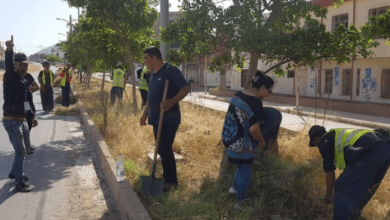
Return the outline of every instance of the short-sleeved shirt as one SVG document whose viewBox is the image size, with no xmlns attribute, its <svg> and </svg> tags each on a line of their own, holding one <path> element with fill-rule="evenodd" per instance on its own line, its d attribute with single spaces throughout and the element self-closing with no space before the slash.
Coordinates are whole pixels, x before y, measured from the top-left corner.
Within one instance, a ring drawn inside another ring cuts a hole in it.
<svg viewBox="0 0 390 220">
<path fill-rule="evenodd" d="M 358 139 L 353 146 L 348 146 L 344 148 L 344 156 L 347 167 L 353 164 L 357 161 L 360 154 L 364 152 L 364 150 L 371 149 L 378 143 L 388 142 L 389 141 L 377 132 L 371 132 L 365 134 Z M 323 159 L 323 168 L 325 172 L 334 171 L 336 168 L 334 160 L 335 154 L 335 132 L 333 131 L 322 136 L 320 141 L 318 145 L 319 150 Z"/>
<path fill-rule="evenodd" d="M 179 69 L 167 63 L 165 63 L 161 69 L 156 73 L 151 73 L 149 83 L 148 106 L 148 124 L 153 125 L 157 125 L 159 121 L 160 111 L 160 105 L 162 101 L 165 83 L 165 80 L 168 79 L 169 83 L 167 95 L 166 99 L 170 99 L 177 95 L 181 88 L 188 85 Z M 164 112 L 164 117 L 163 122 L 170 122 L 176 124 L 180 124 L 181 118 L 179 103 L 176 103 L 168 110 Z"/>
<path fill-rule="evenodd" d="M 261 122 L 265 121 L 265 116 L 262 101 L 256 97 L 247 95 L 240 91 L 233 96 L 230 102 L 223 128 L 222 135 L 222 140 L 226 148 L 228 148 L 228 158 L 230 163 L 252 163 L 254 154 L 253 149 L 254 145 L 258 145 L 258 141 L 253 138 L 250 132 L 250 127 L 257 123 L 261 124 Z"/>
</svg>

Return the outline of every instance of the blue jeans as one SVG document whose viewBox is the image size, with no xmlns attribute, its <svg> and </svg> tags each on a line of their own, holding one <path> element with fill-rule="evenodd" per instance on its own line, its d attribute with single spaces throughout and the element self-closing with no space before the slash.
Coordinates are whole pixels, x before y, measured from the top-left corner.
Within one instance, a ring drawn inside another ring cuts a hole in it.
<svg viewBox="0 0 390 220">
<path fill-rule="evenodd" d="M 232 186 L 237 190 L 237 202 L 238 202 L 245 199 L 246 197 L 249 186 L 250 178 L 252 171 L 252 163 L 248 164 L 236 164 L 237 166 L 236 174 L 235 175 Z"/>
<path fill-rule="evenodd" d="M 260 126 L 260 129 L 263 137 L 265 141 L 266 145 L 271 141 L 269 140 L 276 140 L 279 132 L 280 126 L 282 119 L 282 115 L 280 111 L 274 108 L 269 107 L 265 107 L 264 110 L 266 121 L 265 123 Z"/>
<path fill-rule="evenodd" d="M 115 102 L 117 95 L 118 97 L 119 104 L 120 103 L 122 103 L 123 95 L 123 88 L 117 87 L 112 87 L 111 92 L 111 104 L 113 105 Z"/>
<path fill-rule="evenodd" d="M 69 107 L 70 103 L 70 84 L 68 83 L 66 83 L 64 87 L 63 85 L 61 88 L 62 92 L 62 106 Z"/>
<path fill-rule="evenodd" d="M 178 127 L 179 125 L 174 123 L 164 122 L 163 123 L 161 133 L 159 146 L 158 150 L 158 154 L 160 155 L 162 161 L 163 173 L 164 182 L 166 183 L 175 184 L 177 185 L 177 174 L 176 163 L 172 147 Z M 156 139 L 157 137 L 158 125 L 153 125 L 153 130 L 155 138 Z"/>
<path fill-rule="evenodd" d="M 20 184 L 24 183 L 23 177 L 24 171 L 24 165 L 25 157 L 27 150 L 30 150 L 30 139 L 28 126 L 26 121 L 17 121 L 3 120 L 3 125 L 8 134 L 11 143 L 15 151 L 15 158 L 11 172 L 15 175 L 15 184 Z"/>
<path fill-rule="evenodd" d="M 347 167 L 336 181 L 335 183 L 334 202 L 334 214 L 333 219 L 338 220 L 348 220 L 357 219 L 360 217 L 362 210 L 375 193 L 386 173 L 390 165 L 390 143 L 379 143 L 372 149 L 363 150 L 359 157 L 355 163 Z"/>
</svg>

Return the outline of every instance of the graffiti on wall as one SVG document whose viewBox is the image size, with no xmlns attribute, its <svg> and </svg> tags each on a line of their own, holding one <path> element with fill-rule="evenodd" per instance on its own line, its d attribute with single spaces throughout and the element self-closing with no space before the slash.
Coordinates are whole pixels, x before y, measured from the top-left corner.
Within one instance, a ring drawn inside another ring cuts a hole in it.
<svg viewBox="0 0 390 220">
<path fill-rule="evenodd" d="M 372 72 L 371 68 L 366 68 L 365 73 L 365 78 L 362 79 L 362 93 L 364 94 L 363 99 L 363 100 L 369 102 L 371 98 L 369 92 L 375 92 L 376 90 L 377 83 L 376 82 L 376 78 L 372 78 Z"/>
<path fill-rule="evenodd" d="M 277 87 L 278 79 L 278 78 L 279 77 L 275 76 L 270 77 L 274 80 L 274 87 Z"/>
<path fill-rule="evenodd" d="M 308 88 L 313 89 L 314 89 L 316 80 L 314 79 L 310 79 L 309 85 L 310 87 Z"/>
<path fill-rule="evenodd" d="M 335 67 L 334 70 L 334 85 L 337 86 L 339 85 L 339 67 Z"/>
</svg>

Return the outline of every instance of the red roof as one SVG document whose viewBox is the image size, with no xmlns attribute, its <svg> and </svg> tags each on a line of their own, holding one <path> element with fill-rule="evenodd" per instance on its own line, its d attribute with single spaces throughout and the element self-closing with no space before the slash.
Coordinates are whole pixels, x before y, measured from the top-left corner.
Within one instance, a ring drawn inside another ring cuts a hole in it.
<svg viewBox="0 0 390 220">
<path fill-rule="evenodd" d="M 333 4 L 333 0 L 314 0 L 313 2 L 320 5 L 321 7 L 325 7 L 332 6 Z M 347 1 L 351 1 L 349 0 L 344 0 L 344 2 Z"/>
</svg>

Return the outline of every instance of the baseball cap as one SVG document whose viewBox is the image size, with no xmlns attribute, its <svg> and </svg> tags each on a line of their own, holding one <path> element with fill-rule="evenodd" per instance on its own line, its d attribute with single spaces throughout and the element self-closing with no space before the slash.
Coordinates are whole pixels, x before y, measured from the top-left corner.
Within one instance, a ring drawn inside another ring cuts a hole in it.
<svg viewBox="0 0 390 220">
<path fill-rule="evenodd" d="M 16 62 L 29 63 L 29 61 L 27 57 L 24 53 L 16 53 L 14 56 L 14 62 Z"/>
<path fill-rule="evenodd" d="M 313 142 L 314 138 L 319 137 L 321 137 L 326 133 L 326 129 L 322 126 L 316 125 L 314 125 L 310 128 L 309 133 L 310 142 L 309 140 L 309 146 L 312 147 L 316 146 Z"/>
<path fill-rule="evenodd" d="M 50 62 L 46 61 L 45 60 L 42 64 L 43 66 L 48 65 L 50 65 Z"/>
</svg>

